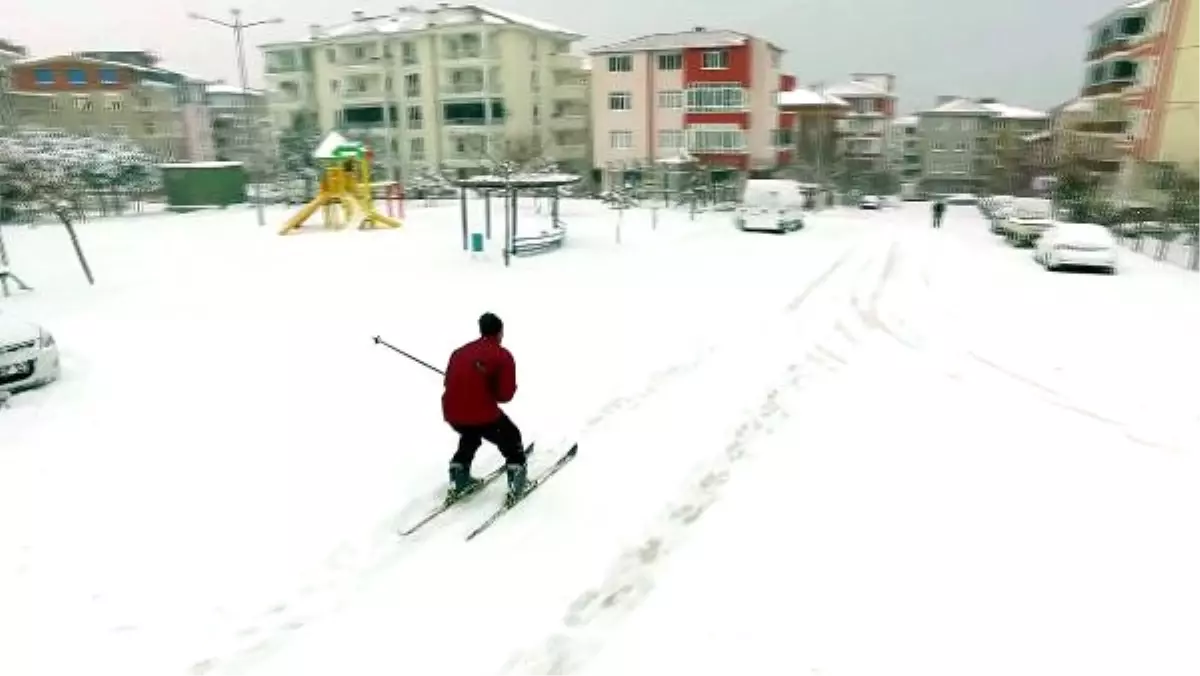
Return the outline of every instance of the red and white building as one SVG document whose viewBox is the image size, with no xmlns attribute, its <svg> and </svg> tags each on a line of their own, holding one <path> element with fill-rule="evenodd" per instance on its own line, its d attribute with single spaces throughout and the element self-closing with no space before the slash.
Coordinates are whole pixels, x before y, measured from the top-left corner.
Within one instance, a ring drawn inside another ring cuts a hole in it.
<svg viewBox="0 0 1200 676">
<path fill-rule="evenodd" d="M 767 170 L 788 162 L 795 147 L 790 135 L 794 124 L 793 113 L 782 112 L 777 105 L 777 92 L 794 88 L 794 78 L 780 72 L 783 50 L 763 39 L 734 31 L 697 28 L 687 32 L 648 35 L 590 50 L 592 61 L 593 156 L 595 169 L 649 164 L 662 160 L 693 156 L 699 163 L 745 170 Z"/>
</svg>

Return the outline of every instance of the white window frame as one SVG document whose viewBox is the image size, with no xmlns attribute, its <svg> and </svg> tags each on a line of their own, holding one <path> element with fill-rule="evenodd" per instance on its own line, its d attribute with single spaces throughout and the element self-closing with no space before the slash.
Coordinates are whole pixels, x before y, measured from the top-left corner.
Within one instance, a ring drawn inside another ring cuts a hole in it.
<svg viewBox="0 0 1200 676">
<path fill-rule="evenodd" d="M 685 97 L 686 111 L 691 112 L 743 112 L 747 109 L 748 101 L 747 91 L 741 85 L 729 83 L 706 83 L 690 86 L 686 91 Z"/>
<path fill-rule="evenodd" d="M 685 149 L 687 147 L 685 131 L 681 129 L 663 129 L 657 131 L 657 146 L 659 150 L 674 151 Z"/>
<path fill-rule="evenodd" d="M 607 57 L 607 71 L 611 73 L 627 73 L 633 71 L 633 59 L 631 54 L 615 54 Z"/>
<path fill-rule="evenodd" d="M 608 93 L 608 110 L 614 112 L 627 112 L 632 110 L 632 92 L 626 91 L 613 91 Z M 625 102 L 622 104 L 619 102 Z"/>
<path fill-rule="evenodd" d="M 633 132 L 630 130 L 613 130 L 609 132 L 609 147 L 613 150 L 631 150 L 633 147 Z"/>
<path fill-rule="evenodd" d="M 714 50 L 707 50 L 702 53 L 702 59 L 701 70 L 725 70 L 729 68 L 729 51 L 726 49 L 718 49 Z"/>
<path fill-rule="evenodd" d="M 684 95 L 683 90 L 663 90 L 658 92 L 657 97 L 658 108 L 663 109 L 678 110 L 684 108 Z"/>
<path fill-rule="evenodd" d="M 702 124 L 688 126 L 686 136 L 687 147 L 689 151 L 705 153 L 741 153 L 747 150 L 746 130 L 735 124 Z"/>
<path fill-rule="evenodd" d="M 658 71 L 678 71 L 683 69 L 683 56 L 682 52 L 669 52 L 656 55 L 655 64 Z"/>
</svg>

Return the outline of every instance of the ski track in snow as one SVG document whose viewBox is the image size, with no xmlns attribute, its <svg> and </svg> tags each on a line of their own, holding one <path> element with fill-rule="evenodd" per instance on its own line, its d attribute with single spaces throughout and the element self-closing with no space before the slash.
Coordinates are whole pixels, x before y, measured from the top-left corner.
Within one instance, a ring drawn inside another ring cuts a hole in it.
<svg viewBox="0 0 1200 676">
<path fill-rule="evenodd" d="M 275 605 L 237 632 L 238 644 L 214 657 L 195 661 L 187 672 L 193 676 L 207 676 L 214 673 L 238 673 L 242 667 L 269 654 L 291 634 L 302 628 L 311 620 L 324 617 L 340 609 L 361 590 L 369 586 L 376 577 L 410 556 L 420 555 L 411 548 L 421 537 L 417 533 L 398 544 L 396 531 L 410 518 L 428 508 L 442 496 L 440 487 L 411 501 L 382 523 L 368 545 L 359 550 L 346 543 L 327 559 L 324 579 L 301 588 L 295 598 Z M 704 346 L 688 357 L 649 375 L 639 390 L 610 399 L 587 417 L 577 436 L 584 439 L 592 431 L 623 413 L 635 410 L 667 386 L 693 373 L 727 345 L 720 342 Z M 796 313 L 810 296 L 828 282 L 854 256 L 853 244 L 844 251 L 781 309 L 786 314 Z M 561 439 L 548 444 L 539 439 L 533 465 L 549 456 L 555 456 L 574 440 Z M 819 365 L 829 358 L 839 362 L 842 358 L 818 345 L 814 358 Z"/>
<path fill-rule="evenodd" d="M 902 238 L 893 238 L 882 254 L 866 255 L 851 277 L 852 290 L 844 297 L 845 308 L 783 371 L 784 377 L 766 388 L 761 400 L 729 439 L 722 452 L 692 479 L 637 544 L 620 553 L 604 578 L 578 595 L 568 606 L 557 629 L 531 647 L 514 655 L 501 667 L 502 674 L 565 674 L 581 672 L 605 646 L 612 631 L 654 591 L 658 567 L 685 542 L 691 528 L 716 502 L 739 463 L 754 456 L 754 442 L 770 433 L 790 414 L 778 401 L 783 394 L 803 391 L 837 374 L 852 362 L 856 352 L 865 346 L 901 351 L 896 358 L 914 360 L 927 375 L 975 388 L 999 378 L 1018 388 L 1007 395 L 1021 401 L 1064 409 L 1119 432 L 1135 443 L 1159 450 L 1183 451 L 1169 442 L 1152 440 L 1131 429 L 1131 424 L 1098 412 L 1040 381 L 963 344 L 934 341 L 954 319 L 951 304 L 936 294 L 931 278 L 937 262 Z M 838 296 L 844 290 L 827 282 L 847 261 L 847 255 L 787 305 L 788 313 L 797 311 L 811 294 L 825 292 Z M 784 327 L 785 332 L 803 333 L 808 327 Z M 891 290 L 903 306 L 888 302 Z M 908 284 L 918 288 L 915 294 L 900 287 Z"/>
<path fill-rule="evenodd" d="M 658 565 L 684 541 L 690 529 L 718 499 L 738 464 L 752 457 L 754 443 L 774 430 L 790 414 L 778 401 L 785 392 L 813 386 L 851 363 L 855 352 L 884 327 L 878 313 L 885 291 L 896 272 L 897 244 L 891 241 L 883 255 L 867 250 L 857 270 L 848 265 L 855 251 L 845 255 L 787 304 L 780 328 L 771 337 L 785 343 L 812 330 L 802 310 L 813 295 L 829 294 L 835 304 L 835 317 L 787 364 L 778 370 L 783 377 L 770 383 L 718 454 L 686 484 L 682 492 L 658 518 L 645 537 L 617 557 L 606 578 L 583 592 L 569 604 L 560 628 L 532 650 L 512 658 L 503 668 L 503 673 L 532 674 L 564 674 L 579 671 L 602 647 L 608 630 L 631 612 L 653 591 Z M 838 273 L 848 271 L 849 291 L 833 282 Z M 859 287 L 865 283 L 869 290 L 863 294 Z"/>
</svg>

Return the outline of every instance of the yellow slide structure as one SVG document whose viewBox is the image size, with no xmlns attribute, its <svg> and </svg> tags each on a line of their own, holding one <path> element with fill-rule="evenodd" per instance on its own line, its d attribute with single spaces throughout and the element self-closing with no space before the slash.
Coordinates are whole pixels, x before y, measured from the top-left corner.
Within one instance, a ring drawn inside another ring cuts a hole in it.
<svg viewBox="0 0 1200 676">
<path fill-rule="evenodd" d="M 336 132 L 331 132 L 312 155 L 324 166 L 318 195 L 289 218 L 278 233 L 284 236 L 299 231 L 318 209 L 322 209 L 325 229 L 342 229 L 354 221 L 359 229 L 383 229 L 398 228 L 403 225 L 402 221 L 382 215 L 374 209 L 371 192 L 370 173 L 371 151 L 360 144 L 348 142 Z M 335 210 L 333 205 L 340 205 L 340 210 Z"/>
<path fill-rule="evenodd" d="M 344 199 L 353 205 L 357 211 L 357 217 L 362 219 L 359 226 L 360 229 L 397 228 L 402 227 L 402 222 L 398 220 L 379 213 L 370 204 L 364 205 L 359 199 L 354 196 L 349 194 L 345 194 Z"/>
</svg>

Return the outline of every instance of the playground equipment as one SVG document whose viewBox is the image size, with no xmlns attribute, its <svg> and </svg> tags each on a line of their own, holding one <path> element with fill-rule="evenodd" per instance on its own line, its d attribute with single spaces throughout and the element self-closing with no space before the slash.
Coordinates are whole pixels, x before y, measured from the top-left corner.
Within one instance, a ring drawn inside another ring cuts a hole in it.
<svg viewBox="0 0 1200 676">
<path fill-rule="evenodd" d="M 581 181 L 581 176 L 562 174 L 516 174 L 507 176 L 480 175 L 456 181 L 460 191 L 460 209 L 463 249 L 469 251 L 482 245 L 484 238 L 491 240 L 492 233 L 491 212 L 491 200 L 493 192 L 501 194 L 504 217 L 504 265 L 511 265 L 511 257 L 532 255 L 552 251 L 561 247 L 565 240 L 566 230 L 559 216 L 559 188 Z M 518 231 L 518 199 L 522 191 L 533 191 L 547 195 L 550 199 L 550 228 L 536 235 L 521 235 Z M 480 191 L 484 204 L 484 233 L 471 233 L 471 227 L 468 221 L 468 190 Z M 472 234 L 477 245 L 472 247 Z"/>
<path fill-rule="evenodd" d="M 323 167 L 318 195 L 285 222 L 280 235 L 296 233 L 314 213 L 321 209 L 324 228 L 341 229 L 356 221 L 359 229 L 399 228 L 403 222 L 379 213 L 374 209 L 370 178 L 371 150 L 360 143 L 348 141 L 336 132 L 331 132 L 314 151 L 313 156 Z"/>
</svg>

